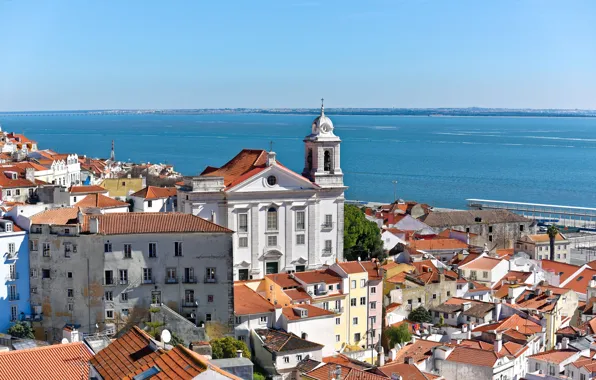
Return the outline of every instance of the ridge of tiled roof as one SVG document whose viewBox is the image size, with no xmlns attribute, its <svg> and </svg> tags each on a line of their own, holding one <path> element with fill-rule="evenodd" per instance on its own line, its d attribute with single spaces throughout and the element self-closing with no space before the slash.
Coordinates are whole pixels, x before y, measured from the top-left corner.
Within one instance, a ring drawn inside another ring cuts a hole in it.
<svg viewBox="0 0 596 380">
<path fill-rule="evenodd" d="M 143 198 L 146 200 L 154 200 L 172 197 L 177 195 L 177 189 L 174 187 L 165 187 L 147 186 L 139 191 L 131 195 L 131 196 Z"/>
<path fill-rule="evenodd" d="M 448 361 L 457 362 L 461 363 L 474 365 L 479 366 L 493 367 L 500 356 L 492 350 L 487 350 L 468 347 L 462 346 L 456 346 L 446 359 Z"/>
<path fill-rule="evenodd" d="M 84 219 L 82 227 L 82 232 L 89 232 L 90 220 L 96 218 L 99 222 L 99 234 L 109 235 L 130 234 L 159 233 L 171 233 L 175 232 L 180 233 L 206 232 L 225 233 L 231 233 L 234 232 L 224 227 L 194 215 L 181 213 L 126 213 L 110 213 L 98 215 L 84 215 Z"/>
<path fill-rule="evenodd" d="M 203 176 L 224 177 L 224 187 L 229 188 L 238 183 L 238 179 L 245 177 L 249 173 L 256 174 L 256 170 L 260 171 L 266 168 L 267 156 L 267 151 L 260 149 L 244 149 L 220 168 L 208 167 L 199 175 Z"/>
<path fill-rule="evenodd" d="M 34 215 L 30 218 L 32 224 L 64 225 L 77 224 L 78 222 L 78 217 L 79 207 L 65 207 L 63 208 L 49 209 Z"/>
<path fill-rule="evenodd" d="M 552 349 L 552 350 L 541 352 L 527 357 L 535 360 L 539 360 L 546 361 L 550 363 L 556 363 L 558 364 L 571 357 L 580 353 L 581 352 L 571 349 Z"/>
<path fill-rule="evenodd" d="M 341 376 L 342 380 L 387 380 L 386 376 L 373 373 L 341 364 L 331 363 L 326 363 L 326 364 L 302 375 L 305 378 L 320 380 L 330 380 L 334 379 L 334 375 L 332 375 L 332 371 L 336 369 L 338 365 L 341 369 Z"/>
<path fill-rule="evenodd" d="M 234 283 L 234 315 L 248 315 L 268 313 L 274 311 L 274 306 L 259 294 L 254 291 L 242 282 Z"/>
<path fill-rule="evenodd" d="M 282 313 L 289 321 L 302 320 L 313 318 L 334 316 L 335 314 L 334 312 L 308 304 L 299 304 L 297 305 L 293 305 L 282 308 Z M 306 317 L 297 316 L 294 311 L 296 309 L 305 309 L 308 314 Z"/>
<path fill-rule="evenodd" d="M 76 194 L 81 193 L 85 194 L 96 193 L 104 193 L 109 191 L 100 186 L 94 185 L 81 185 L 79 186 L 71 186 L 68 191 L 72 194 Z"/>
</svg>

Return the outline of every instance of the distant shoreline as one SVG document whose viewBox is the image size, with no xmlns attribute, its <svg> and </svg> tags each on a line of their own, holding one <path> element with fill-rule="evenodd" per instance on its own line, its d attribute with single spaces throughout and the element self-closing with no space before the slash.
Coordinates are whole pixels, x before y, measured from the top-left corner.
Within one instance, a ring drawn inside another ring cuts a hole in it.
<svg viewBox="0 0 596 380">
<path fill-rule="evenodd" d="M 579 110 L 551 109 L 547 110 L 533 109 L 500 109 L 478 108 L 441 108 L 417 109 L 402 108 L 398 109 L 386 108 L 330 108 L 325 111 L 331 116 L 391 116 L 422 117 L 548 117 L 556 117 L 591 118 L 596 117 L 596 110 Z M 293 109 L 265 109 L 235 108 L 233 109 L 205 109 L 139 110 L 94 110 L 48 111 L 0 112 L 0 116 L 16 116 L 20 117 L 35 116 L 95 116 L 118 115 L 168 115 L 172 116 L 181 115 L 218 115 L 225 114 L 234 115 L 249 114 L 272 115 L 301 115 L 310 116 L 318 114 L 321 110 L 315 109 L 303 109 L 299 108 Z"/>
</svg>

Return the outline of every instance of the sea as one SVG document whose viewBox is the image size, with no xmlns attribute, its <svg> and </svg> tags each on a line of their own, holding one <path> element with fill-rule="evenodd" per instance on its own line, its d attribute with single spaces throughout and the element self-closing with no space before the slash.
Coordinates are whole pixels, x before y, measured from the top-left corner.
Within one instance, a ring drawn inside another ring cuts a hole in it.
<svg viewBox="0 0 596 380">
<path fill-rule="evenodd" d="M 334 123 L 335 133 L 342 139 L 341 164 L 347 189 L 346 199 L 389 203 L 394 197 L 421 202 L 444 208 L 465 208 L 467 198 L 591 207 L 596 207 L 596 118 L 530 117 L 428 117 L 365 115 L 329 115 Z M 185 175 L 197 175 L 208 165 L 215 166 L 223 165 L 243 148 L 269 149 L 273 147 L 280 162 L 300 174 L 304 163 L 303 137 L 309 134 L 314 115 L 278 114 L 114 114 L 88 114 L 44 113 L 23 116 L 0 114 L 2 130 L 23 133 L 38 142 L 39 148 L 94 157 L 108 157 L 113 139 L 117 159 L 121 161 L 168 163 Z"/>
</svg>

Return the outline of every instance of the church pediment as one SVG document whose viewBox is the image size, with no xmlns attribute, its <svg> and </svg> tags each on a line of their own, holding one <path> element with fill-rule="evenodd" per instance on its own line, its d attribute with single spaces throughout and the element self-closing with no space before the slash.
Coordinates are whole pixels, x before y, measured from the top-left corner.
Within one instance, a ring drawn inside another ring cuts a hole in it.
<svg viewBox="0 0 596 380">
<path fill-rule="evenodd" d="M 270 192 L 289 191 L 312 190 L 318 189 L 318 186 L 314 184 L 307 179 L 278 164 L 275 164 L 255 174 L 227 191 L 240 193 L 245 192 Z"/>
<path fill-rule="evenodd" d="M 246 261 L 242 261 L 239 263 L 234 265 L 234 267 L 243 268 L 248 268 L 250 267 L 250 263 Z"/>
<path fill-rule="evenodd" d="M 264 254 L 258 259 L 262 261 L 269 260 L 279 260 L 283 255 L 280 251 L 273 249 L 275 250 L 270 250 L 264 253 Z"/>
<path fill-rule="evenodd" d="M 293 261 L 292 260 L 292 264 L 299 265 L 303 265 L 307 263 L 307 260 L 305 258 L 301 257 L 297 259 Z"/>
</svg>

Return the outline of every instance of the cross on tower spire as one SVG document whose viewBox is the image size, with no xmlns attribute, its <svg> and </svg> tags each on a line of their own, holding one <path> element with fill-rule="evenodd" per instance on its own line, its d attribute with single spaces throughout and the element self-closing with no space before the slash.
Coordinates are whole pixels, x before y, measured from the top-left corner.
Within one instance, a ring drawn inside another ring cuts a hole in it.
<svg viewBox="0 0 596 380">
<path fill-rule="evenodd" d="M 272 141 L 270 141 L 270 150 L 268 151 L 272 152 L 273 150 L 273 146 L 274 142 Z"/>
</svg>

